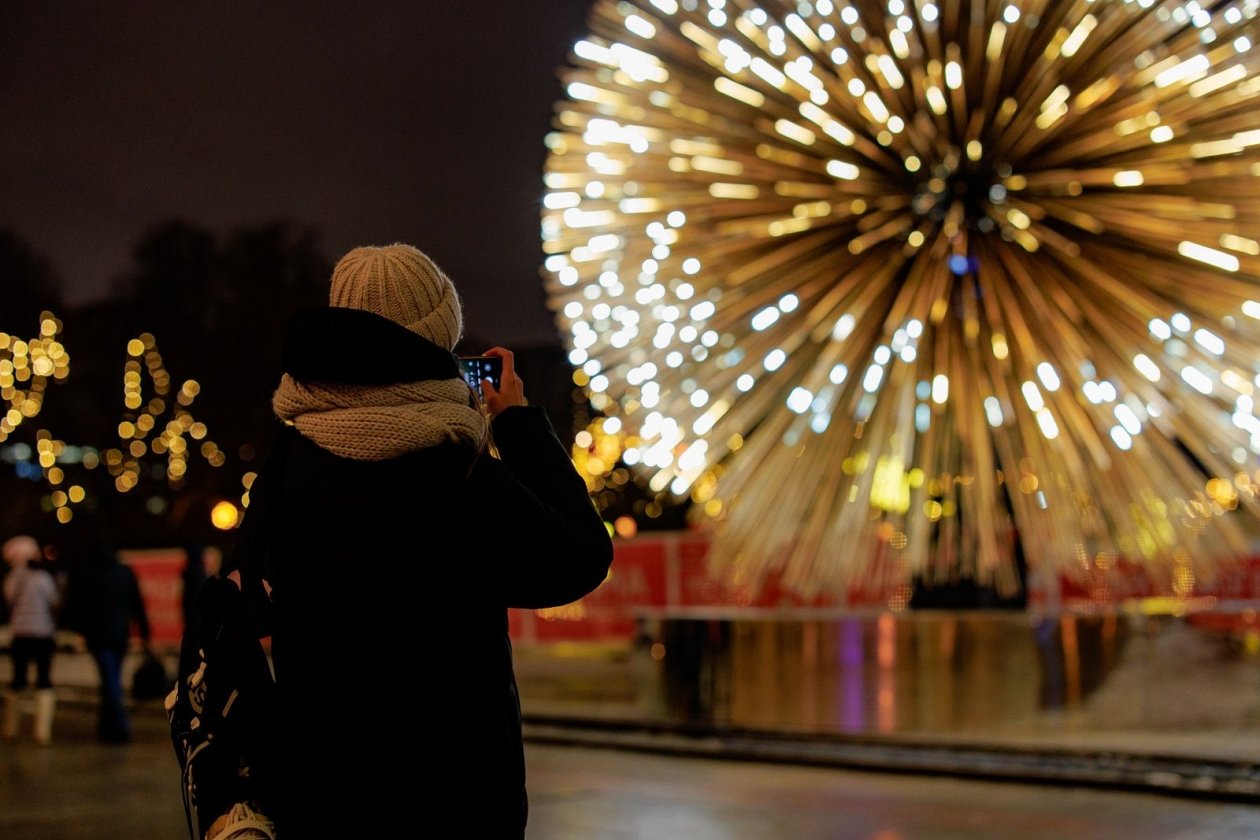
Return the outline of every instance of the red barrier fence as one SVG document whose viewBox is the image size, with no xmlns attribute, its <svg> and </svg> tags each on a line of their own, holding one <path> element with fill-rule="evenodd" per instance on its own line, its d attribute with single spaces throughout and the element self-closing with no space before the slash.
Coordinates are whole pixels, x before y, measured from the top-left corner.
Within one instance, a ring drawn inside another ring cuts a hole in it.
<svg viewBox="0 0 1260 840">
<path fill-rule="evenodd" d="M 710 575 L 707 565 L 708 537 L 701 532 L 649 532 L 615 543 L 615 558 L 608 580 L 593 594 L 563 608 L 510 611 L 512 638 L 525 643 L 560 641 L 629 639 L 634 633 L 636 617 L 653 612 L 709 608 L 748 611 L 836 609 L 896 609 L 908 607 L 909 588 L 890 578 L 884 585 L 853 588 L 843 600 L 825 597 L 806 600 L 786 590 L 771 578 L 759 593 L 727 584 Z M 1031 609 L 1091 611 L 1134 605 L 1150 610 L 1246 613 L 1260 610 L 1260 555 L 1221 571 L 1211 582 L 1181 580 L 1182 592 L 1174 592 L 1172 584 L 1158 585 L 1140 565 L 1119 561 L 1110 568 L 1079 579 L 1064 577 L 1045 586 L 1041 575 L 1030 576 L 1028 598 Z"/>
<path fill-rule="evenodd" d="M 572 604 L 552 609 L 509 611 L 512 638 L 524 643 L 572 640 L 623 640 L 633 637 L 637 617 L 650 612 L 703 609 L 748 611 L 834 609 L 894 609 L 907 607 L 909 589 L 890 578 L 886 585 L 851 589 L 843 601 L 829 596 L 805 600 L 770 579 L 760 591 L 728 584 L 711 575 L 707 564 L 708 538 L 702 532 L 649 532 L 628 540 L 616 539 L 614 562 L 608 579 L 596 592 Z M 1031 579 L 1028 603 L 1035 609 L 1090 611 L 1137 603 L 1159 611 L 1240 612 L 1260 610 L 1260 555 L 1221 571 L 1211 582 L 1180 579 L 1181 592 L 1174 592 L 1171 584 L 1159 586 L 1141 566 L 1123 561 L 1079 579 L 1061 578 L 1055 586 L 1043 586 L 1036 575 Z M 185 552 L 179 548 L 121 551 L 122 559 L 136 571 L 156 643 L 177 644 L 183 629 L 182 601 Z"/>
</svg>

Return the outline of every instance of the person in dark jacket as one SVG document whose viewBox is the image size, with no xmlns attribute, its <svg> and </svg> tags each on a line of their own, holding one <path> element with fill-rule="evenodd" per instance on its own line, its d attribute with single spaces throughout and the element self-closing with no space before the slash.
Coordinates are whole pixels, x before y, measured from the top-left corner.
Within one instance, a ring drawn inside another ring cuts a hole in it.
<svg viewBox="0 0 1260 840">
<path fill-rule="evenodd" d="M 121 744 L 132 740 L 131 719 L 125 703 L 122 667 L 132 636 L 138 635 L 146 652 L 150 649 L 150 624 L 134 570 L 120 561 L 98 515 L 84 510 L 76 517 L 67 553 L 69 572 L 65 604 L 68 628 L 80 634 L 96 665 L 99 681 L 97 736 L 101 742 Z"/>
<path fill-rule="evenodd" d="M 477 395 L 460 376 L 453 351 L 463 330 L 460 302 L 451 280 L 426 255 L 409 245 L 355 248 L 338 262 L 332 276 L 329 307 L 299 311 L 284 331 L 283 377 L 272 401 L 275 413 L 286 425 L 251 493 L 269 501 L 245 517 L 260 516 L 274 611 L 272 648 L 279 704 L 281 800 L 274 816 L 286 837 L 518 838 L 524 835 L 528 808 L 520 712 L 506 610 L 558 606 L 577 600 L 601 585 L 612 561 L 611 537 L 542 408 L 528 405 L 509 349 L 486 350 L 504 361 L 499 389 L 487 382 Z"/>
</svg>

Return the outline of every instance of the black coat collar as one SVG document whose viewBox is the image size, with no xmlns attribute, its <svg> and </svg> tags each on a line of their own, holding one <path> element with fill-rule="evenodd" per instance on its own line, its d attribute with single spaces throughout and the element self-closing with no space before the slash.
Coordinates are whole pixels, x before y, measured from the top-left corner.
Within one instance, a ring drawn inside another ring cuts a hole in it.
<svg viewBox="0 0 1260 840">
<path fill-rule="evenodd" d="M 458 378 L 458 358 L 449 351 L 387 318 L 364 310 L 336 307 L 312 307 L 299 310 L 290 318 L 283 331 L 281 359 L 284 371 L 300 382 L 325 382 L 370 385 L 380 385 L 427 380 Z"/>
</svg>

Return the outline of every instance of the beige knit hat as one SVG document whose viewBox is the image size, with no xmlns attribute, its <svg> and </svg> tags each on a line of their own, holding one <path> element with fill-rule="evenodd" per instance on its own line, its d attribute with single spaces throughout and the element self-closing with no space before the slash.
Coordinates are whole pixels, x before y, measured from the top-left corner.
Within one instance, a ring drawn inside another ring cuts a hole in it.
<svg viewBox="0 0 1260 840">
<path fill-rule="evenodd" d="M 460 302 L 452 282 L 428 256 L 410 245 L 396 243 L 388 246 L 367 246 L 355 248 L 342 257 L 333 270 L 329 301 L 330 305 L 364 310 L 386 317 L 448 350 L 454 349 L 462 334 L 462 315 Z"/>
</svg>

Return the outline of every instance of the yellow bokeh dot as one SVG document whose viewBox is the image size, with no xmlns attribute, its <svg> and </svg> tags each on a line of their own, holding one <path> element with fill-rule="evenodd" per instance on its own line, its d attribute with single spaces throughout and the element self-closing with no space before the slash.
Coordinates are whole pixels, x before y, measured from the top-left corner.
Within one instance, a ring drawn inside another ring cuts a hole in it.
<svg viewBox="0 0 1260 840">
<path fill-rule="evenodd" d="M 628 539 L 634 537 L 637 533 L 637 522 L 630 516 L 624 515 L 617 518 L 614 522 L 614 527 L 618 536 Z"/>
<path fill-rule="evenodd" d="M 211 523 L 220 530 L 229 530 L 235 527 L 240 517 L 238 508 L 231 502 L 224 500 L 215 504 L 211 511 Z"/>
</svg>

